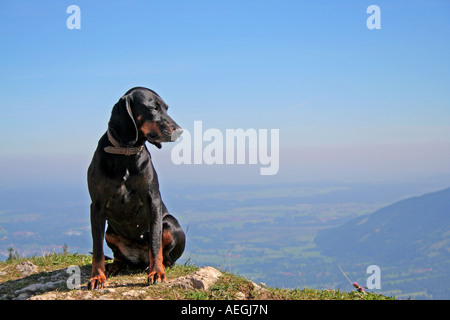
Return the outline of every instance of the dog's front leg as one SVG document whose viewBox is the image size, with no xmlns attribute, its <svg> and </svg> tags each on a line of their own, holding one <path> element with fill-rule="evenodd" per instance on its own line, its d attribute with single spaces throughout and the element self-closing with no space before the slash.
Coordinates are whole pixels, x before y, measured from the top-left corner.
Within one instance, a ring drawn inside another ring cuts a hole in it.
<svg viewBox="0 0 450 320">
<path fill-rule="evenodd" d="M 161 198 L 159 192 L 155 194 L 150 195 L 150 201 L 151 205 L 149 206 L 150 210 L 149 229 L 149 237 L 150 242 L 149 257 L 150 264 L 149 265 L 148 284 L 155 284 L 159 282 L 165 282 L 165 268 L 163 264 L 162 239 L 162 203 Z"/>
<path fill-rule="evenodd" d="M 103 242 L 104 238 L 105 226 L 106 221 L 104 209 L 99 202 L 91 202 L 91 229 L 93 241 L 93 249 L 92 272 L 88 285 L 88 290 L 95 289 L 100 289 L 106 287 L 105 262 L 104 254 L 103 249 Z"/>
</svg>

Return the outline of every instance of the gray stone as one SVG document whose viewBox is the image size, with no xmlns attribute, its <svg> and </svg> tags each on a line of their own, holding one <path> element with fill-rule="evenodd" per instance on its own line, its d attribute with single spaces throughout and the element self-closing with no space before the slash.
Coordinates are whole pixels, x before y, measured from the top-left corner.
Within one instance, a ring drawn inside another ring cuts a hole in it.
<svg viewBox="0 0 450 320">
<path fill-rule="evenodd" d="M 19 272 L 21 272 L 23 276 L 29 276 L 30 274 L 37 273 L 39 272 L 38 267 L 33 264 L 33 263 L 29 261 L 25 261 L 17 265 L 16 268 Z"/>
<path fill-rule="evenodd" d="M 65 281 L 61 280 L 59 281 L 43 283 L 38 283 L 32 284 L 22 289 L 18 290 L 15 291 L 15 294 L 20 294 L 26 292 L 30 292 L 32 293 L 40 291 L 46 291 L 54 289 L 57 285 L 62 283 Z"/>
<path fill-rule="evenodd" d="M 212 267 L 204 267 L 187 276 L 181 277 L 171 281 L 169 285 L 182 288 L 189 289 L 193 289 L 208 290 L 211 286 L 215 284 L 218 279 L 222 276 L 222 273 L 218 270 Z"/>
</svg>

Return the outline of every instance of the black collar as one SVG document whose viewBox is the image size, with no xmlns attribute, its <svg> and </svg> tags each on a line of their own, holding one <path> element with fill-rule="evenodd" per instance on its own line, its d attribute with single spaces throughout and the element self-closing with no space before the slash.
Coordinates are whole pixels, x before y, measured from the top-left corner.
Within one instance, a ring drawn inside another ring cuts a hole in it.
<svg viewBox="0 0 450 320">
<path fill-rule="evenodd" d="M 104 151 L 111 154 L 115 154 L 128 156 L 137 154 L 138 153 L 143 150 L 144 144 L 139 147 L 125 147 L 121 146 L 120 142 L 117 141 L 112 135 L 108 127 L 107 133 L 108 139 L 111 143 L 114 146 L 109 146 L 104 148 Z"/>
</svg>

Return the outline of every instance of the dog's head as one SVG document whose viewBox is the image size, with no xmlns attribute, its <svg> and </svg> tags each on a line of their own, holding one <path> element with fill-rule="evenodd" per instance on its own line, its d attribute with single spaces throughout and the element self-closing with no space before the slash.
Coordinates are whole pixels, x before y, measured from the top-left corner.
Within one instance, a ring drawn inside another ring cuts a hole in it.
<svg viewBox="0 0 450 320">
<path fill-rule="evenodd" d="M 149 89 L 140 87 L 136 87 L 125 93 L 114 106 L 112 112 L 108 127 L 116 139 L 124 146 L 133 146 L 140 140 L 146 140 L 160 148 L 162 142 L 176 141 L 183 132 L 181 128 L 167 113 L 168 107 L 161 97 L 153 91 Z"/>
</svg>

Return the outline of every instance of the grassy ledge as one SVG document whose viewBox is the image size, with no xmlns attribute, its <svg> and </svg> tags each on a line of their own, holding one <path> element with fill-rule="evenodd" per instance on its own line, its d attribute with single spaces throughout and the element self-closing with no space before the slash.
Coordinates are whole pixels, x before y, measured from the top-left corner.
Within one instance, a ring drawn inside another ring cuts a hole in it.
<svg viewBox="0 0 450 320">
<path fill-rule="evenodd" d="M 90 275 L 92 263 L 91 256 L 79 254 L 54 254 L 9 260 L 0 263 L 0 300 L 24 299 L 37 300 L 191 300 L 391 300 L 395 298 L 369 292 L 361 293 L 356 291 L 346 292 L 338 290 L 298 289 L 292 289 L 261 287 L 257 285 L 250 280 L 235 274 L 222 271 L 223 274 L 216 283 L 207 290 L 188 289 L 172 287 L 166 283 L 150 286 L 146 285 L 146 273 L 138 270 L 128 270 L 124 273 L 108 279 L 108 287 L 104 289 L 93 291 L 86 290 L 86 285 Z M 167 278 L 169 282 L 179 277 L 189 275 L 200 268 L 189 262 L 188 263 L 175 266 L 167 270 Z M 68 289 L 67 281 L 71 274 L 66 272 L 69 266 L 78 266 L 81 272 L 80 276 L 81 284 L 78 289 Z M 29 261 L 37 267 L 37 272 L 24 276 L 17 268 L 20 264 Z"/>
</svg>

